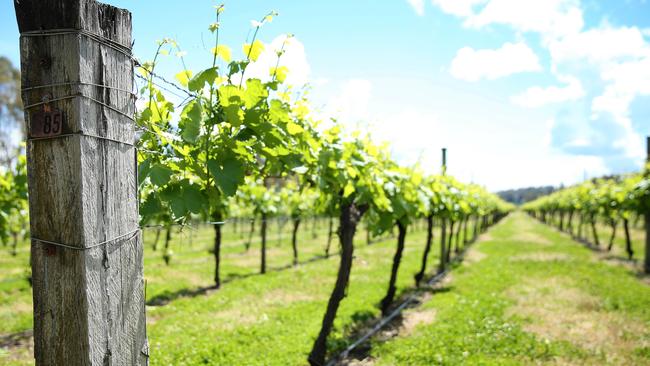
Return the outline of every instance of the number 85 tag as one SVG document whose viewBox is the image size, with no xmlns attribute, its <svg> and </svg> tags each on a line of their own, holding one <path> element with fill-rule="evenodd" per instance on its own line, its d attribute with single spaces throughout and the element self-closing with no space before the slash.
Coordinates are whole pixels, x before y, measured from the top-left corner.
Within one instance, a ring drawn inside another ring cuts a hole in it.
<svg viewBox="0 0 650 366">
<path fill-rule="evenodd" d="M 46 104 L 41 111 L 37 111 L 31 115 L 30 132 L 31 137 L 39 138 L 56 136 L 60 135 L 63 129 L 63 113 L 60 111 Z"/>
</svg>

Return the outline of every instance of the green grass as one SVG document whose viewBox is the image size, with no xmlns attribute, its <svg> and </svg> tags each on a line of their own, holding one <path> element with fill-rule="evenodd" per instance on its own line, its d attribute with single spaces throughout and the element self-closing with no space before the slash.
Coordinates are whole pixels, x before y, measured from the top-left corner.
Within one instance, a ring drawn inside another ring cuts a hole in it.
<svg viewBox="0 0 650 366">
<path fill-rule="evenodd" d="M 145 276 L 147 280 L 147 300 L 163 299 L 167 305 L 147 307 L 148 329 L 152 365 L 242 364 L 284 365 L 305 363 L 306 357 L 319 330 L 326 304 L 334 284 L 338 267 L 338 255 L 325 259 L 307 261 L 323 254 L 326 238 L 326 225 L 322 226 L 317 239 L 312 239 L 311 224 L 302 230 L 299 243 L 301 260 L 307 262 L 300 266 L 287 268 L 292 258 L 288 224 L 281 243 L 278 247 L 276 226 L 271 224 L 269 232 L 269 273 L 259 276 L 259 239 L 246 254 L 241 237 L 226 228 L 225 233 L 222 263 L 223 279 L 232 279 L 219 290 L 198 291 L 211 285 L 213 273 L 213 258 L 207 252 L 211 245 L 214 232 L 210 229 L 195 231 L 190 248 L 188 236 L 182 238 L 177 235 L 172 247 L 175 252 L 171 266 L 165 266 L 161 258 L 163 250 L 151 251 L 152 233 L 145 236 Z M 377 305 L 386 291 L 396 238 L 385 238 L 368 247 L 365 243 L 365 231 L 359 230 L 356 243 L 355 259 L 348 296 L 342 304 L 330 342 L 331 349 L 339 349 L 351 342 L 346 336 L 355 325 L 379 314 Z M 414 274 L 418 268 L 426 232 L 419 230 L 408 235 L 400 276 L 397 284 L 400 291 L 412 287 Z M 30 365 L 29 353 L 22 349 L 12 348 L 7 358 L 0 355 L 0 366 L 12 358 L 11 364 Z M 22 316 L 31 327 L 31 307 Z M 433 270 L 437 257 L 434 249 L 429 261 Z M 338 244 L 334 238 L 332 252 L 337 253 Z"/>
<path fill-rule="evenodd" d="M 209 253 L 214 236 L 213 227 L 202 227 L 191 230 L 186 228 L 182 231 L 174 228 L 170 247 L 174 253 L 170 267 L 164 264 L 163 257 L 164 231 L 161 233 L 157 251 L 152 250 L 155 233 L 155 228 L 144 229 L 145 251 L 145 276 L 147 280 L 147 297 L 149 301 L 157 299 L 165 300 L 179 293 L 190 292 L 212 285 L 214 270 L 213 256 Z M 0 267 L 0 335 L 24 331 L 32 328 L 32 298 L 31 289 L 27 280 L 29 261 L 29 244 L 25 241 L 20 244 L 17 257 L 9 255 L 9 249 L 0 248 Z M 235 233 L 232 226 L 224 228 L 222 275 L 222 279 L 230 281 L 244 275 L 254 274 L 259 271 L 259 232 L 255 232 L 251 249 L 244 254 L 244 243 L 248 238 L 248 225 L 244 228 L 240 226 Z M 285 266 L 291 262 L 290 239 L 290 225 L 284 225 L 282 233 L 282 248 L 278 249 L 278 233 L 276 225 L 270 224 L 268 235 L 268 244 L 269 250 L 268 265 L 271 269 Z M 323 252 L 326 228 L 322 223 L 317 231 L 318 239 L 313 241 L 311 223 L 300 231 L 301 261 Z M 245 229 L 244 240 L 239 229 Z"/>
<path fill-rule="evenodd" d="M 370 353 L 379 365 L 490 364 L 568 363 L 573 364 L 650 364 L 650 291 L 630 267 L 609 264 L 565 235 L 518 213 L 506 219 L 481 239 L 466 262 L 454 269 L 449 284 L 414 311 L 431 311 L 436 314 L 432 323 L 417 325 L 413 331 L 384 342 L 374 339 Z M 153 232 L 145 235 L 145 271 L 148 301 L 159 300 L 167 305 L 147 307 L 148 329 L 152 365 L 303 365 L 317 333 L 338 270 L 338 256 L 310 261 L 324 252 L 326 224 L 322 225 L 317 240 L 311 237 L 311 224 L 301 229 L 300 245 L 302 265 L 286 268 L 291 262 L 289 226 L 285 227 L 282 243 L 278 247 L 276 226 L 271 224 L 269 232 L 269 273 L 259 276 L 259 239 L 246 254 L 239 234 L 225 228 L 222 275 L 228 282 L 219 290 L 200 291 L 211 284 L 214 264 L 209 252 L 214 232 L 209 228 L 194 231 L 191 246 L 188 235 L 174 235 L 172 265 L 163 265 L 162 250 L 151 251 Z M 348 295 L 342 303 L 329 344 L 330 350 L 341 350 L 352 341 L 350 334 L 355 328 L 380 314 L 377 305 L 385 293 L 395 246 L 395 238 L 385 238 L 370 246 L 365 245 L 365 231 L 357 232 L 355 256 Z M 565 339 L 552 332 L 550 324 L 536 323 L 553 312 L 564 322 L 587 319 L 597 324 L 610 322 L 621 329 L 610 338 L 595 350 L 571 338 Z M 17 281 L 0 290 L 2 318 L 0 334 L 31 328 L 31 294 L 26 281 Z M 413 287 L 413 274 L 417 271 L 425 237 L 423 229 L 409 233 L 397 283 L 400 293 Z M 16 258 L 3 257 L 1 281 L 21 277 L 27 262 L 27 253 L 25 247 Z M 32 365 L 31 354 L 26 346 L 0 350 L 0 365 Z M 438 260 L 437 230 L 435 244 L 432 249 L 429 267 L 432 271 Z M 23 301 L 26 308 L 18 311 L 17 301 Z M 574 309 L 572 295 L 581 306 Z M 551 334 L 539 333 L 547 327 Z"/>
<path fill-rule="evenodd" d="M 645 250 L 644 230 L 642 228 L 633 226 L 630 222 L 630 232 L 633 255 L 633 259 L 636 265 L 640 268 L 643 261 Z M 612 257 L 623 259 L 627 259 L 627 253 L 625 249 L 625 241 L 623 225 L 622 221 L 618 223 L 615 237 L 614 238 L 614 244 L 610 253 Z M 596 225 L 600 246 L 602 249 L 606 249 L 609 244 L 610 237 L 612 233 L 611 227 L 603 223 L 599 223 Z M 591 243 L 595 243 L 590 226 L 585 225 L 584 232 Z M 644 222 L 641 219 L 641 224 Z"/>
<path fill-rule="evenodd" d="M 263 276 L 245 278 L 208 296 L 181 299 L 163 307 L 151 308 L 148 314 L 150 321 L 149 332 L 152 350 L 152 364 L 194 365 L 199 364 L 219 364 L 238 365 L 242 364 L 285 365 L 304 364 L 314 338 L 318 332 L 328 297 L 333 287 L 338 267 L 338 258 L 334 257 L 327 260 L 319 261 L 285 271 L 273 272 Z M 341 348 L 349 343 L 346 334 L 355 324 L 380 315 L 376 305 L 385 294 L 393 252 L 395 247 L 394 238 L 368 246 L 358 240 L 348 296 L 341 306 L 330 342 L 331 348 Z M 416 272 L 420 257 L 424 233 L 414 233 L 408 240 L 403 265 L 403 270 L 398 283 L 400 290 L 412 286 L 412 275 Z M 364 236 L 360 232 L 358 239 Z"/>
<path fill-rule="evenodd" d="M 596 221 L 596 232 L 598 236 L 599 248 L 603 251 L 603 255 L 608 259 L 615 260 L 623 260 L 641 269 L 642 263 L 645 253 L 645 233 L 643 216 L 630 218 L 629 226 L 633 255 L 632 261 L 628 262 L 628 255 L 625 248 L 625 238 L 624 234 L 623 221 L 619 220 L 614 238 L 614 244 L 610 252 L 606 250 L 608 246 L 612 231 L 610 224 L 601 218 Z M 589 223 L 585 222 L 582 229 L 582 238 L 595 247 L 596 240 L 593 235 L 592 229 Z M 579 218 L 574 218 L 573 223 L 573 233 L 577 235 L 579 224 Z M 552 220 L 552 224 L 557 228 L 559 225 L 559 219 L 555 216 Z"/>
<path fill-rule="evenodd" d="M 622 364 L 635 365 L 650 364 L 650 287 L 638 279 L 635 271 L 623 266 L 614 266 L 598 260 L 595 255 L 566 236 L 517 212 L 493 230 L 486 239 L 471 249 L 482 254 L 483 259 L 462 265 L 453 272 L 448 291 L 436 294 L 418 310 L 433 309 L 436 315 L 433 323 L 416 327 L 410 335 L 396 337 L 387 342 L 373 341 L 371 353 L 377 365 L 445 365 L 468 364 L 495 365 L 548 363 L 573 364 Z"/>
<path fill-rule="evenodd" d="M 0 335 L 22 331 L 32 328 L 32 297 L 31 288 L 26 278 L 28 274 L 29 262 L 29 249 L 26 243 L 21 243 L 16 256 L 11 256 L 9 248 L 0 247 Z"/>
</svg>

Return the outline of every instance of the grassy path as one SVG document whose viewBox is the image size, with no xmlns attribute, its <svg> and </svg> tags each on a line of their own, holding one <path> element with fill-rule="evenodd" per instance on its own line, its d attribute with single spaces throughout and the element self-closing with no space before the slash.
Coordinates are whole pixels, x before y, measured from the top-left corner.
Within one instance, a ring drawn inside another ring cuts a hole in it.
<svg viewBox="0 0 650 366">
<path fill-rule="evenodd" d="M 165 306 L 147 306 L 147 316 L 152 365 L 303 365 L 319 328 L 325 308 L 336 277 L 338 267 L 337 244 L 333 242 L 331 258 L 308 262 L 309 259 L 322 254 L 326 237 L 322 230 L 315 241 L 306 230 L 302 236 L 301 258 L 308 263 L 279 271 L 272 271 L 262 276 L 256 275 L 259 264 L 259 244 L 255 244 L 247 254 L 243 252 L 243 245 L 229 247 L 224 250 L 224 276 L 238 279 L 217 290 L 193 291 L 209 284 L 213 268 L 211 257 L 202 248 L 207 248 L 211 239 L 210 232 L 200 232 L 195 238 L 194 247 L 177 253 L 170 267 L 164 266 L 159 258 L 146 247 L 145 274 L 148 279 L 148 299 L 165 298 Z M 341 306 L 329 346 L 335 349 L 347 346 L 351 341 L 348 336 L 355 326 L 379 315 L 377 305 L 386 292 L 396 239 L 390 238 L 379 240 L 370 246 L 366 245 L 364 231 L 357 233 L 355 256 L 348 296 Z M 413 286 L 413 275 L 419 268 L 421 254 L 424 246 L 425 231 L 417 231 L 408 235 L 398 283 L 398 294 Z M 0 347 L 0 365 L 32 365 L 31 352 L 27 343 L 4 350 Z M 291 262 L 291 251 L 287 237 L 279 248 L 274 241 L 269 241 L 270 269 L 281 269 Z M 436 253 L 431 253 L 431 270 L 437 262 Z"/>
<path fill-rule="evenodd" d="M 144 229 L 145 276 L 147 283 L 147 303 L 163 303 L 176 298 L 201 293 L 203 289 L 213 285 L 214 269 L 214 260 L 210 251 L 214 235 L 213 228 L 201 226 L 197 229 L 187 229 L 180 233 L 174 228 L 170 247 L 174 253 L 170 266 L 166 265 L 163 260 L 163 244 L 165 233 L 161 233 L 157 251 L 152 250 L 155 233 L 153 229 Z M 32 292 L 26 277 L 29 266 L 29 243 L 25 241 L 19 247 L 17 256 L 12 256 L 0 251 L 0 337 L 32 328 Z M 224 235 L 224 243 L 222 247 L 222 280 L 228 283 L 243 277 L 256 275 L 259 271 L 259 251 L 260 241 L 258 232 L 255 232 L 250 250 L 245 251 L 245 246 L 248 236 L 233 232 L 231 228 L 226 228 Z M 278 234 L 275 225 L 271 225 L 268 236 L 267 264 L 270 271 L 282 269 L 291 264 L 290 225 L 285 225 L 281 243 L 278 240 Z M 311 230 L 302 230 L 299 235 L 300 257 L 301 262 L 307 261 L 323 254 L 327 235 L 325 228 L 319 228 L 317 239 L 313 239 Z"/>
<path fill-rule="evenodd" d="M 467 259 L 429 301 L 405 314 L 397 336 L 391 337 L 385 333 L 372 340 L 370 356 L 360 363 L 379 365 L 438 365 L 477 364 L 510 365 L 527 364 L 650 365 L 650 288 L 647 279 L 639 278 L 633 269 L 603 261 L 594 253 L 573 241 L 568 237 L 517 212 L 504 220 L 471 249 Z"/>
<path fill-rule="evenodd" d="M 517 212 L 486 233 L 470 251 L 466 259 L 434 293 L 426 295 L 423 304 L 406 312 L 399 324 L 373 338 L 364 364 L 388 365 L 483 364 L 575 364 L 650 365 L 650 287 L 630 267 L 607 261 L 560 233 Z M 297 267 L 256 276 L 259 254 L 255 242 L 249 253 L 244 253 L 239 236 L 233 235 L 224 251 L 224 276 L 237 279 L 217 291 L 193 291 L 210 284 L 212 260 L 206 252 L 212 237 L 210 230 L 197 231 L 192 248 L 175 243 L 176 254 L 170 267 L 163 265 L 160 251 L 152 253 L 147 243 L 146 273 L 148 280 L 148 300 L 163 299 L 166 306 L 148 306 L 148 328 L 153 365 L 303 365 L 319 328 L 325 306 L 336 276 L 338 257 L 309 262 Z M 331 350 L 342 349 L 353 341 L 351 335 L 357 327 L 380 315 L 377 305 L 385 293 L 395 244 L 395 239 L 384 239 L 370 246 L 365 245 L 364 232 L 359 232 L 348 296 L 342 303 L 329 346 Z M 408 234 L 403 262 L 397 279 L 400 293 L 411 288 L 423 248 L 425 232 L 420 231 Z M 19 313 L 14 310 L 19 289 L 14 287 L 5 292 L 5 329 L 31 326 L 31 304 L 27 295 Z M 0 365 L 32 365 L 28 343 L 0 350 Z M 322 253 L 325 236 L 321 231 L 316 241 L 306 231 L 302 236 L 302 259 L 306 260 Z M 271 267 L 279 269 L 290 263 L 290 247 L 286 236 L 282 246 L 270 241 L 269 249 L 273 251 Z M 429 269 L 436 268 L 438 248 L 434 245 Z M 24 320 L 12 324 L 11 317 Z"/>
</svg>

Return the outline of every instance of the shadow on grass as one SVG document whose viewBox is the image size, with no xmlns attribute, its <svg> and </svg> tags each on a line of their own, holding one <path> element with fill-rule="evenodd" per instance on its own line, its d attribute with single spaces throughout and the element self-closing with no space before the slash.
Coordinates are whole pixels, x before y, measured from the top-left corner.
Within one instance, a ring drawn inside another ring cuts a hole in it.
<svg viewBox="0 0 650 366">
<path fill-rule="evenodd" d="M 4 348 L 15 347 L 19 346 L 29 341 L 33 336 L 33 330 L 30 329 L 25 331 L 4 335 L 0 336 L 0 348 Z"/>
<path fill-rule="evenodd" d="M 328 342 L 329 360 L 325 365 L 347 365 L 368 358 L 372 349 L 373 341 L 385 342 L 398 335 L 404 324 L 403 311 L 409 309 L 419 307 L 426 299 L 427 294 L 431 295 L 450 292 L 454 290 L 453 286 L 443 283 L 449 272 L 461 265 L 467 252 L 478 239 L 480 235 L 476 235 L 470 240 L 464 243 L 460 250 L 454 250 L 455 255 L 447 265 L 447 269 L 443 272 L 432 275 L 425 285 L 417 287 L 409 287 L 401 291 L 399 297 L 394 300 L 388 311 L 389 315 L 386 319 L 380 315 L 368 317 L 363 314 L 353 314 L 353 323 L 344 330 L 344 338 Z M 489 230 L 482 230 L 476 234 L 484 234 Z M 500 220 L 491 225 L 496 225 Z M 394 311 L 400 311 L 394 315 Z"/>
<path fill-rule="evenodd" d="M 186 288 L 171 292 L 167 291 L 153 297 L 145 303 L 148 306 L 163 306 L 179 298 L 192 298 L 210 293 L 219 289 L 216 285 L 212 285 L 206 287 Z M 318 255 L 303 261 L 299 261 L 297 265 L 289 264 L 284 266 L 271 268 L 266 272 L 268 273 L 281 272 L 293 268 L 329 258 L 328 256 L 322 255 Z M 225 278 L 221 283 L 222 286 L 237 280 L 241 280 L 252 277 L 260 276 L 265 274 L 256 272 L 242 274 L 232 273 L 227 274 Z"/>
<path fill-rule="evenodd" d="M 581 244 L 586 248 L 593 252 L 601 254 L 601 259 L 608 261 L 613 261 L 621 263 L 635 266 L 639 263 L 637 258 L 630 258 L 627 256 L 622 255 L 613 253 L 604 246 L 597 245 L 591 241 L 585 238 L 579 236 L 570 231 L 566 230 L 561 230 L 553 225 L 547 224 L 538 220 L 541 223 L 547 226 L 558 232 L 569 236 L 572 240 L 577 242 Z"/>
<path fill-rule="evenodd" d="M 650 285 L 650 273 L 647 273 L 640 271 L 635 276 L 641 281 L 648 285 Z"/>
<path fill-rule="evenodd" d="M 342 364 L 346 365 L 355 360 L 360 361 L 365 359 L 370 355 L 374 341 L 382 343 L 387 341 L 398 335 L 404 326 L 404 320 L 403 311 L 419 307 L 425 300 L 427 296 L 442 293 L 446 293 L 454 290 L 453 286 L 441 286 L 429 286 L 416 288 L 412 287 L 401 292 L 399 297 L 394 301 L 389 311 L 390 314 L 411 297 L 416 296 L 408 305 L 403 308 L 401 312 L 388 322 L 381 327 L 381 331 L 377 331 L 371 338 L 359 343 L 347 353 L 346 349 L 373 330 L 385 319 L 380 316 L 368 311 L 355 313 L 352 317 L 353 323 L 346 327 L 344 334 L 344 338 L 335 340 L 328 342 L 328 347 L 331 359 L 329 364 Z M 340 357 L 343 352 L 343 358 Z"/>
<path fill-rule="evenodd" d="M 600 259 L 606 261 L 630 267 L 635 273 L 636 271 L 636 276 L 643 280 L 644 274 L 642 270 L 639 265 L 640 261 L 636 258 L 629 258 L 628 256 L 616 254 L 604 247 L 598 246 L 586 239 L 578 237 L 567 232 L 562 231 L 571 236 L 573 240 L 581 244 L 588 249 L 595 253 L 600 254 Z M 647 278 L 645 281 L 648 282 Z"/>
<path fill-rule="evenodd" d="M 598 246 L 589 240 L 576 234 L 571 230 L 561 230 L 557 227 L 549 223 L 546 223 L 538 219 L 535 219 L 540 223 L 562 234 L 569 236 L 574 241 L 578 242 L 591 251 L 600 255 L 599 259 L 610 262 L 613 262 L 628 267 L 640 281 L 650 285 L 650 274 L 645 273 L 641 267 L 640 262 L 638 258 L 630 258 L 626 256 L 613 253 L 603 246 Z"/>
</svg>

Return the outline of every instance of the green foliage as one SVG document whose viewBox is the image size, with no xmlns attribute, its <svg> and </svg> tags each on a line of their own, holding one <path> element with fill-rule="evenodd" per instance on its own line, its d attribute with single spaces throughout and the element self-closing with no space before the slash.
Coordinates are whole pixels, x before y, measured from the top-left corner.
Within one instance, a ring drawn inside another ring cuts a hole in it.
<svg viewBox="0 0 650 366">
<path fill-rule="evenodd" d="M 242 186 L 238 198 L 242 203 L 251 207 L 255 216 L 263 215 L 270 216 L 277 214 L 280 210 L 280 197 L 272 186 L 268 188 L 262 181 L 249 181 L 247 185 Z"/>
<path fill-rule="evenodd" d="M 562 328 L 569 332 L 576 328 L 570 325 L 578 319 L 591 323 L 603 319 L 616 319 L 627 324 L 650 321 L 650 289 L 637 278 L 634 272 L 622 267 L 596 261 L 590 251 L 563 235 L 516 212 L 491 230 L 489 237 L 478 243 L 474 248 L 484 259 L 456 268 L 447 291 L 440 291 L 416 311 L 421 314 L 436 314 L 432 322 L 419 324 L 407 334 L 384 341 L 376 338 L 370 346 L 373 362 L 377 365 L 453 365 L 467 364 L 490 365 L 552 364 L 560 360 L 568 364 L 647 364 L 647 355 L 642 350 L 649 331 L 627 331 L 621 328 L 621 332 L 608 338 L 603 345 L 593 335 L 585 333 L 585 339 L 575 343 L 576 336 L 557 336 Z M 636 355 L 620 347 L 621 338 L 627 344 L 636 346 L 639 351 Z M 518 302 L 520 296 L 522 303 L 532 308 L 522 314 Z M 590 306 L 578 301 L 580 294 L 585 294 Z M 526 237 L 538 237 L 537 242 L 519 235 L 525 226 Z M 532 302 L 537 295 L 543 297 L 542 305 Z M 546 260 L 544 256 L 556 256 L 564 259 Z M 541 334 L 530 330 L 542 329 Z M 564 309 L 565 313 L 553 314 Z M 614 308 L 609 303 L 618 304 Z"/>
<path fill-rule="evenodd" d="M 541 214 L 572 213 L 581 213 L 589 216 L 593 215 L 607 219 L 629 218 L 632 213 L 643 214 L 650 209 L 650 178 L 644 172 L 605 179 L 590 180 L 580 184 L 560 190 L 550 195 L 542 197 L 523 206 L 524 210 Z"/>
<path fill-rule="evenodd" d="M 225 217 L 234 202 L 251 204 L 254 214 L 278 214 L 282 209 L 294 216 L 305 211 L 306 192 L 313 196 L 316 208 L 311 211 L 335 215 L 342 205 L 353 204 L 368 207 L 373 230 L 380 234 L 398 221 L 407 224 L 415 218 L 431 214 L 444 215 L 457 219 L 471 214 L 482 215 L 504 209 L 495 198 L 476 187 L 465 186 L 449 177 L 425 177 L 415 169 L 401 167 L 390 158 L 387 146 L 378 146 L 358 133 L 346 134 L 338 124 L 324 131 L 317 131 L 319 123 L 311 118 L 309 103 L 304 94 L 296 99 L 290 86 L 284 84 L 290 71 L 279 62 L 292 35 L 287 36 L 280 49 L 275 51 L 279 61 L 270 69 L 268 80 L 246 77 L 246 68 L 266 51 L 262 42 L 256 39 L 260 28 L 278 14 L 273 11 L 254 24 L 253 38 L 243 48 L 244 58 L 232 60 L 231 48 L 219 43 L 220 20 L 224 7 L 217 7 L 215 23 L 209 27 L 215 38 L 212 60 L 208 67 L 195 72 L 183 66 L 176 78 L 189 97 L 185 102 L 176 124 L 171 121 L 177 110 L 154 85 L 154 75 L 159 56 L 175 50 L 182 54 L 174 40 L 165 39 L 161 41 L 153 61 L 143 65 L 140 71 L 149 81 L 140 91 L 149 101 L 138 116 L 138 123 L 146 132 L 141 140 L 140 179 L 142 198 L 141 212 L 143 221 L 185 222 L 192 217 Z M 278 188 L 290 181 L 297 182 L 282 191 Z M 243 187 L 244 191 L 235 201 L 231 200 Z M 276 201 L 277 196 L 285 203 L 282 208 Z"/>
<path fill-rule="evenodd" d="M 8 167 L 4 167 L 4 172 L 0 169 L 0 240 L 6 244 L 10 234 L 14 235 L 25 234 L 27 230 L 28 222 L 28 203 L 26 159 L 23 154 L 17 153 L 18 157 L 14 163 Z"/>
<path fill-rule="evenodd" d="M 224 7 L 217 7 L 216 22 L 209 27 L 215 37 L 214 56 L 209 67 L 195 72 L 184 67 L 177 75 L 177 79 L 190 97 L 186 101 L 177 124 L 171 122 L 176 107 L 167 102 L 163 94 L 154 84 L 154 73 L 159 57 L 167 48 L 181 50 L 172 40 L 162 40 L 152 62 L 144 64 L 140 71 L 147 77 L 149 83 L 140 91 L 149 101 L 138 117 L 138 124 L 147 131 L 141 140 L 140 177 L 143 204 L 141 212 L 144 221 L 186 222 L 194 215 L 205 218 L 225 216 L 230 198 L 235 195 L 249 175 L 253 181 L 272 175 L 277 177 L 292 174 L 292 169 L 301 170 L 312 158 L 317 139 L 313 136 L 314 130 L 310 125 L 311 121 L 294 113 L 289 91 L 280 91 L 287 69 L 267 81 L 245 77 L 246 68 L 259 57 L 265 47 L 256 37 L 261 24 L 271 21 L 276 12 L 269 13 L 257 27 L 251 44 L 244 45 L 245 59 L 232 61 L 230 48 L 219 43 L 219 22 Z M 150 184 L 156 189 L 144 187 Z M 229 64 L 220 65 L 220 60 Z"/>
</svg>

